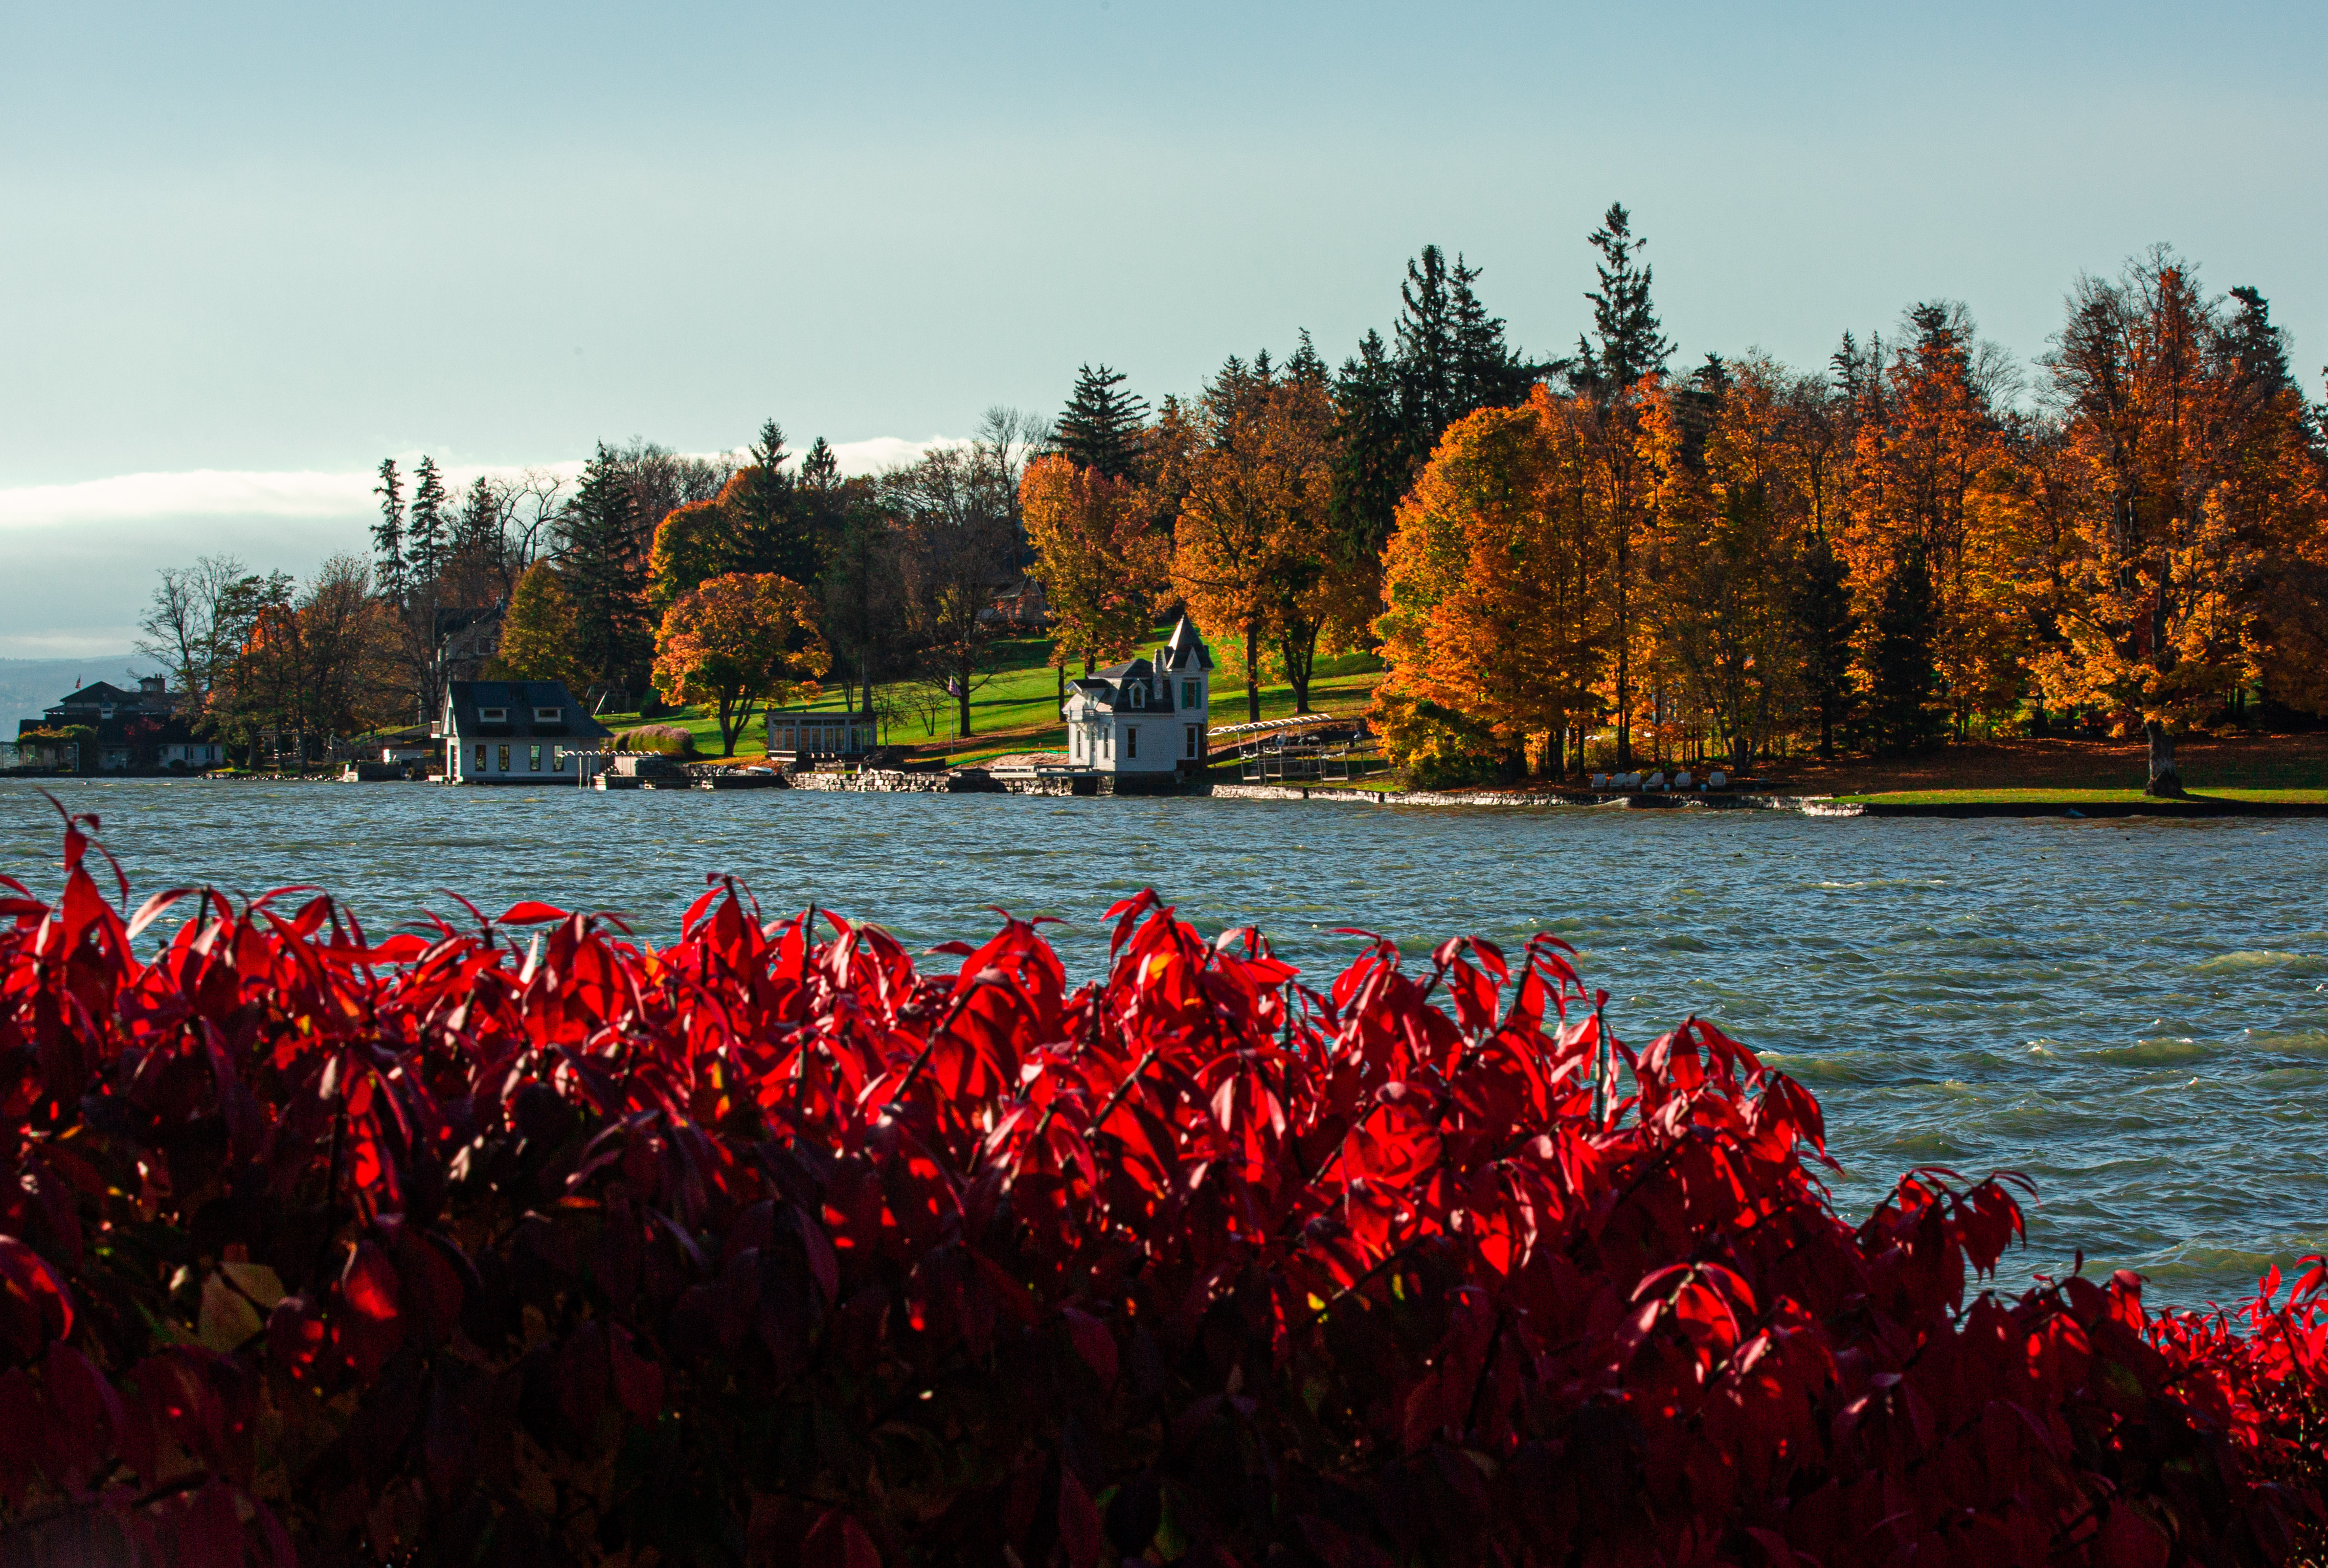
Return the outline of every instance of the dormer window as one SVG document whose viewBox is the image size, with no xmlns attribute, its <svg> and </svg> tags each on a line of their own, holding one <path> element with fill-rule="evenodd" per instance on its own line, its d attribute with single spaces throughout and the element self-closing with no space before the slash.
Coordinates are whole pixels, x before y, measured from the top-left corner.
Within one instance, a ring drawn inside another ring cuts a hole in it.
<svg viewBox="0 0 2328 1568">
<path fill-rule="evenodd" d="M 1138 708 L 1144 706 L 1145 690 L 1144 686 L 1135 685 L 1131 690 L 1132 701 L 1131 706 Z"/>
<path fill-rule="evenodd" d="M 555 707 L 536 707 L 533 710 L 534 721 L 541 723 L 554 723 L 559 721 L 562 712 L 561 709 Z"/>
<path fill-rule="evenodd" d="M 508 715 L 506 708 L 495 707 L 480 707 L 479 717 L 481 722 L 489 723 L 506 723 Z"/>
</svg>

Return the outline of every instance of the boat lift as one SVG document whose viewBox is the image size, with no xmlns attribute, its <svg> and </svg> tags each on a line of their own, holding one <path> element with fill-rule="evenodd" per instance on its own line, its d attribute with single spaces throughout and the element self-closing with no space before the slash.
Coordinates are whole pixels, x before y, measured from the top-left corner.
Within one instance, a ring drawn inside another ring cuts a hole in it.
<svg viewBox="0 0 2328 1568">
<path fill-rule="evenodd" d="M 1347 782 L 1379 758 L 1378 746 L 1361 718 L 1349 715 L 1309 714 L 1216 728 L 1207 732 L 1214 751 L 1233 743 L 1237 750 L 1240 778 L 1245 782 L 1300 781 Z"/>
</svg>

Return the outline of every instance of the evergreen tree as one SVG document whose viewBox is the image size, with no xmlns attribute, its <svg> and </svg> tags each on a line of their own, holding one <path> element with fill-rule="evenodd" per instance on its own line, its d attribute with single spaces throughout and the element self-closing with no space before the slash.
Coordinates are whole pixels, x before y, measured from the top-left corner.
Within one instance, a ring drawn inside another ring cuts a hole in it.
<svg viewBox="0 0 2328 1568">
<path fill-rule="evenodd" d="M 1056 427 L 1055 441 L 1057 450 L 1080 468 L 1096 468 L 1104 477 L 1131 481 L 1136 479 L 1141 434 L 1149 409 L 1145 400 L 1120 389 L 1126 377 L 1103 363 L 1095 369 L 1086 363 L 1079 368 L 1075 386 Z"/>
<path fill-rule="evenodd" d="M 733 540 L 728 570 L 747 573 L 774 573 L 803 586 L 816 581 L 819 563 L 811 520 L 805 516 L 800 484 L 787 466 L 790 461 L 782 427 L 773 419 L 765 421 L 756 441 L 750 446 L 751 464 L 737 474 L 722 498 Z"/>
<path fill-rule="evenodd" d="M 2319 451 L 2323 433 L 2320 419 L 2305 401 L 2288 361 L 2288 333 L 2270 321 L 2268 302 L 2255 287 L 2243 286 L 2229 290 L 2235 308 L 2224 330 L 2224 350 L 2234 364 L 2239 388 L 2259 404 L 2286 393 L 2295 393 L 2295 406 L 2307 440 Z"/>
<path fill-rule="evenodd" d="M 1310 333 L 1306 328 L 1300 330 L 1296 351 L 1287 362 L 1282 374 L 1288 381 L 1304 388 L 1328 390 L 1331 378 L 1323 361 L 1317 352 Z"/>
<path fill-rule="evenodd" d="M 1369 330 L 1355 357 L 1346 360 L 1335 382 L 1336 442 L 1332 512 L 1336 532 L 1346 561 L 1354 565 L 1375 561 L 1394 529 L 1395 509 L 1412 480 L 1411 450 L 1401 412 L 1399 374 L 1379 333 Z"/>
<path fill-rule="evenodd" d="M 1652 268 L 1637 258 L 1647 241 L 1633 234 L 1626 208 L 1613 202 L 1589 239 L 1602 258 L 1596 266 L 1600 288 L 1585 296 L 1593 306 L 1594 327 L 1592 339 L 1581 337 L 1570 376 L 1577 390 L 1606 404 L 1644 376 L 1663 370 L 1676 346 L 1663 333 L 1651 299 Z"/>
<path fill-rule="evenodd" d="M 1939 738 L 1942 724 L 1936 699 L 1938 681 L 1935 649 L 1939 625 L 1938 607 L 1924 546 L 1912 539 L 1887 581 L 1875 621 L 1872 664 L 1871 722 L 1879 748 L 1894 755 L 1920 751 Z"/>
<path fill-rule="evenodd" d="M 1836 728 L 1849 716 L 1851 691 L 1852 640 L 1857 624 L 1851 606 L 1847 568 L 1822 530 L 1814 529 L 1799 557 L 1791 609 L 1803 655 L 1803 679 L 1818 716 L 1820 756 L 1832 757 Z"/>
<path fill-rule="evenodd" d="M 431 457 L 424 454 L 416 471 L 416 481 L 405 537 L 407 571 L 414 586 L 424 589 L 439 576 L 451 526 L 448 506 L 449 497 L 440 472 Z"/>
<path fill-rule="evenodd" d="M 1402 314 L 1394 328 L 1402 418 L 1409 437 L 1410 472 L 1418 469 L 1440 435 L 1462 412 L 1458 407 L 1458 338 L 1454 291 L 1442 251 L 1435 245 L 1426 245 L 1418 257 L 1408 263 L 1406 280 L 1401 284 Z M 1459 258 L 1456 272 L 1465 270 Z"/>
<path fill-rule="evenodd" d="M 503 512 L 501 501 L 488 479 L 479 474 L 465 493 L 461 510 L 455 524 L 451 546 L 452 555 L 475 570 L 498 571 L 502 564 Z"/>
<path fill-rule="evenodd" d="M 405 592 L 404 508 L 401 483 L 394 458 L 384 458 L 377 472 L 380 483 L 372 491 L 380 497 L 381 520 L 371 530 L 375 554 L 375 582 L 383 598 L 400 603 Z"/>
<path fill-rule="evenodd" d="M 560 517 L 560 535 L 568 590 L 575 613 L 574 658 L 586 678 L 596 684 L 643 690 L 652 639 L 644 600 L 646 553 L 641 547 L 631 477 L 620 456 L 602 442 L 584 471 L 577 494 Z"/>
<path fill-rule="evenodd" d="M 800 483 L 805 488 L 822 490 L 830 489 L 840 482 L 837 456 L 824 437 L 821 436 L 815 438 L 801 463 Z"/>
<path fill-rule="evenodd" d="M 1451 406 L 1455 418 L 1484 408 L 1508 407 L 1524 400 L 1542 372 L 1506 343 L 1504 319 L 1490 315 L 1472 287 L 1480 269 L 1466 267 L 1460 255 L 1451 276 Z"/>
</svg>

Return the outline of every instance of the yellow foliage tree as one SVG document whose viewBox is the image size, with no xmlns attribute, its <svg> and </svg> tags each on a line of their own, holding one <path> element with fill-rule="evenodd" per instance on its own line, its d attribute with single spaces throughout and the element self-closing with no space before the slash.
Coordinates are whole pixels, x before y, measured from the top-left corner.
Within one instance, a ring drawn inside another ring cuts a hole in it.
<svg viewBox="0 0 2328 1568">
<path fill-rule="evenodd" d="M 1402 507 L 1384 559 L 1385 611 L 1374 624 L 1390 671 L 1377 690 L 1372 718 L 1394 765 L 1423 776 L 1452 776 L 1492 762 L 1508 772 L 1525 767 L 1532 751 L 1555 768 L 1563 763 L 1563 737 L 1597 706 L 1592 691 L 1610 646 L 1609 608 L 1594 567 L 1604 541 L 1590 476 L 1595 459 L 1573 404 L 1538 388 L 1520 408 L 1482 409 L 1450 426 Z"/>
<path fill-rule="evenodd" d="M 563 578 L 548 561 L 539 560 L 530 566 L 518 581 L 506 611 L 497 653 L 490 673 L 502 679 L 556 681 L 574 685 L 579 675 L 576 607 Z"/>
<path fill-rule="evenodd" d="M 1097 661 L 1128 654 L 1150 627 L 1169 574 L 1171 540 L 1155 527 L 1146 500 L 1129 484 L 1054 455 L 1029 463 L 1020 481 L 1020 505 L 1028 537 L 1037 557 L 1032 574 L 1043 586 L 1055 634 L 1054 662 L 1064 671 L 1067 658 L 1080 655 L 1087 674 Z"/>
<path fill-rule="evenodd" d="M 1310 711 L 1310 683 L 1315 653 L 1330 607 L 1323 587 L 1334 559 L 1330 516 L 1333 409 L 1323 380 L 1280 375 L 1263 355 L 1250 367 L 1234 358 L 1213 380 L 1194 419 L 1196 440 L 1172 477 L 1184 485 L 1171 570 L 1171 583 L 1202 624 L 1242 635 L 1249 720 L 1259 718 L 1258 668 L 1263 639 L 1271 641 L 1285 666 L 1298 711 Z"/>
<path fill-rule="evenodd" d="M 717 717 L 725 756 L 733 756 L 736 738 L 756 702 L 775 702 L 815 691 L 815 679 L 831 669 L 830 653 L 814 628 L 814 601 L 802 586 L 775 574 L 731 573 L 714 577 L 680 595 L 665 613 L 658 633 L 654 681 L 666 701 L 703 705 Z"/>
<path fill-rule="evenodd" d="M 2173 746 L 2177 730 L 2220 708 L 2252 669 L 2257 584 L 2269 582 L 2274 557 L 2301 559 L 2301 540 L 2319 528 L 2319 479 L 2289 398 L 2257 391 L 2229 343 L 2219 307 L 2203 299 L 2187 267 L 2163 248 L 2131 264 L 2117 282 L 2086 279 L 2072 298 L 2070 320 L 2048 364 L 2063 421 L 2059 456 L 2071 488 L 2075 538 L 2059 644 L 2038 661 L 2038 674 L 2053 701 L 2098 706 L 2125 732 L 2138 728 L 2149 743 L 2148 793 L 2174 797 L 2183 793 Z"/>
</svg>

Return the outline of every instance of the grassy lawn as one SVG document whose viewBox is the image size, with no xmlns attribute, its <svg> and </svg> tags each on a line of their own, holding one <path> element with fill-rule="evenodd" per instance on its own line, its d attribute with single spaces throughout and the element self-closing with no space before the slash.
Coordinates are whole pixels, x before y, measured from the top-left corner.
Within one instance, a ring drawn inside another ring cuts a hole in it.
<svg viewBox="0 0 2328 1568">
<path fill-rule="evenodd" d="M 902 714 L 888 731 L 888 743 L 910 747 L 917 758 L 962 765 L 1024 751 L 1064 749 L 1066 737 L 1059 718 L 1058 675 L 1047 663 L 1051 644 L 1047 639 L 1033 638 L 998 643 L 996 675 L 972 693 L 972 733 L 966 740 L 956 736 L 953 709 L 938 713 L 928 728 L 914 708 L 915 694 L 905 684 L 878 689 Z M 1380 662 L 1364 653 L 1319 660 L 1311 684 L 1311 709 L 1323 713 L 1360 713 L 1366 707 L 1380 676 Z M 1247 705 L 1244 686 L 1225 687 L 1216 671 L 1209 717 L 1213 727 L 1246 721 Z M 1260 705 L 1263 718 L 1292 715 L 1295 709 L 1290 686 L 1263 686 Z M 1170 628 L 1159 626 L 1143 644 L 1144 653 L 1165 641 Z M 1079 662 L 1070 674 L 1080 675 Z"/>
<path fill-rule="evenodd" d="M 2146 797 L 2140 789 L 2068 788 L 1969 788 L 1866 793 L 1834 797 L 1843 803 L 1929 805 L 1967 804 L 2046 804 L 2066 806 L 2090 803 L 2128 804 L 2145 803 L 2171 811 L 2180 803 Z M 2192 790 L 2193 804 L 2213 800 L 2279 804 L 2328 804 L 2328 788 L 2220 788 Z"/>
<path fill-rule="evenodd" d="M 957 713 L 952 702 L 930 714 L 927 691 L 903 681 L 877 687 L 877 703 L 886 702 L 895 715 L 887 731 L 886 743 L 905 747 L 915 761 L 966 765 L 1027 750 L 1064 750 L 1066 737 L 1059 717 L 1058 674 L 1047 664 L 1052 644 L 1047 637 L 1000 641 L 993 646 L 994 673 L 972 691 L 971 733 L 966 741 L 956 734 Z M 1311 684 L 1311 707 L 1315 712 L 1356 715 L 1366 708 L 1381 672 L 1380 661 L 1361 653 L 1319 660 Z M 718 759 L 721 747 L 716 719 L 693 709 L 643 721 L 634 715 L 600 715 L 601 721 L 617 732 L 645 722 L 682 727 L 694 734 L 698 759 Z M 1241 685 L 1224 687 L 1216 671 L 1210 718 L 1214 727 L 1247 721 L 1246 690 Z M 1290 686 L 1263 686 L 1259 701 L 1263 718 L 1291 716 L 1295 710 Z M 756 712 L 737 737 L 737 758 L 765 756 L 765 728 Z M 1143 644 L 1143 655 L 1168 638 L 1169 626 L 1159 626 Z M 812 708 L 838 711 L 844 706 L 840 693 L 832 691 Z M 1234 764 L 1214 775 L 1222 782 L 1236 782 Z"/>
</svg>

